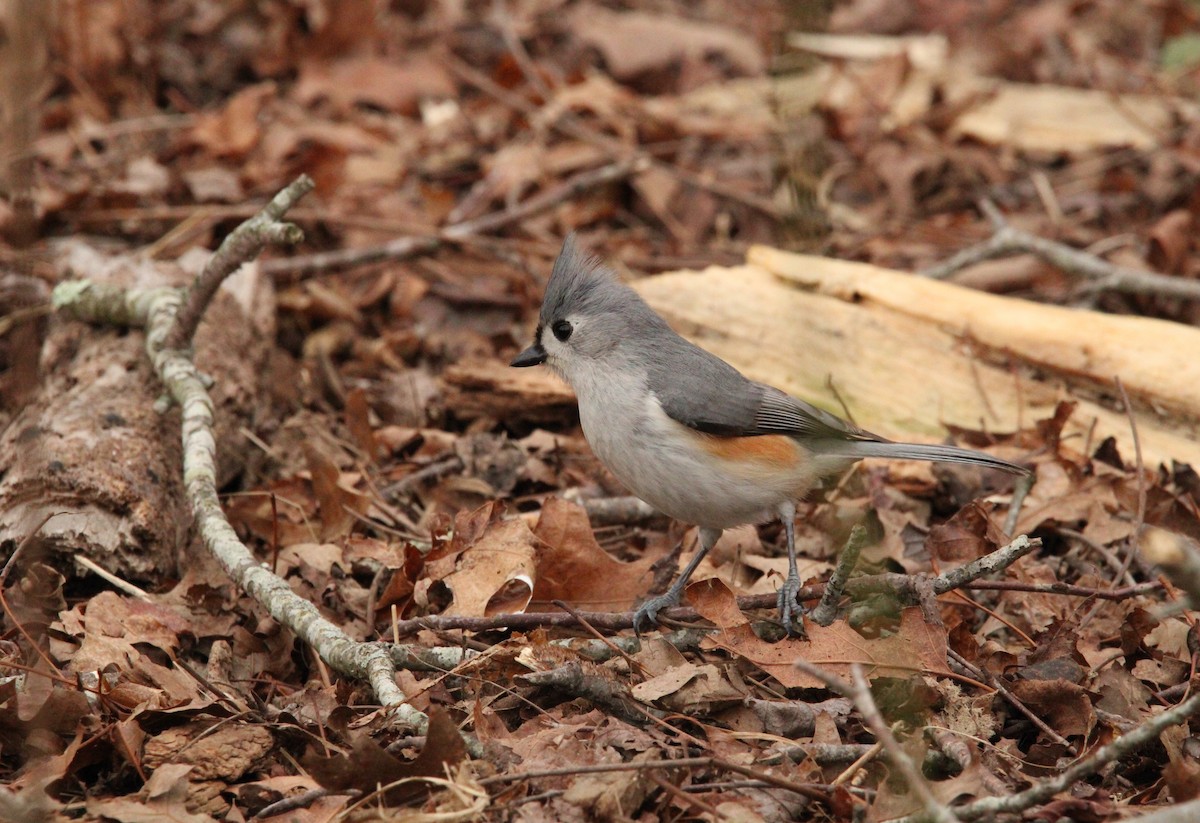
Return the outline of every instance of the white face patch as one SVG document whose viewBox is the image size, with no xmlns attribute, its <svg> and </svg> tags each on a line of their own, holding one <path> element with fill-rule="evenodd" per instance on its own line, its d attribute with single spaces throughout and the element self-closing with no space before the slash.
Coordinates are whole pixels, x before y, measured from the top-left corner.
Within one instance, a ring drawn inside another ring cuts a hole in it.
<svg viewBox="0 0 1200 823">
<path fill-rule="evenodd" d="M 557 319 L 542 329 L 541 338 L 542 347 L 547 352 L 547 365 L 561 377 L 571 383 L 573 368 L 580 359 L 575 347 L 582 330 L 586 329 L 587 322 L 578 315 L 570 315 L 565 318 Z M 553 325 L 561 320 L 565 320 L 571 327 L 571 333 L 566 341 L 559 340 L 554 333 Z"/>
</svg>

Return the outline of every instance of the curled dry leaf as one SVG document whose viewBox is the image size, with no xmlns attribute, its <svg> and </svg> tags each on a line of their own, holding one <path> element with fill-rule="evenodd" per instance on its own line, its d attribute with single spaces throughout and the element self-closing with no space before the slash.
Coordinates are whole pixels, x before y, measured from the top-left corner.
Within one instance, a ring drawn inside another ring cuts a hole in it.
<svg viewBox="0 0 1200 823">
<path fill-rule="evenodd" d="M 584 609 L 622 611 L 630 609 L 645 596 L 654 578 L 652 567 L 658 556 L 646 556 L 636 561 L 625 563 L 612 558 L 597 543 L 584 508 L 559 498 L 549 498 L 545 503 L 534 531 L 540 542 L 538 557 L 538 576 L 534 596 L 540 603 L 560 599 Z"/>
<path fill-rule="evenodd" d="M 537 539 L 523 518 L 493 523 L 483 535 L 459 556 L 456 569 L 442 579 L 455 597 L 444 613 L 448 615 L 479 616 L 524 612 L 533 594 L 537 572 L 535 561 Z"/>
<path fill-rule="evenodd" d="M 387 786 L 383 801 L 388 804 L 399 804 L 421 794 L 423 788 L 420 782 L 407 782 L 398 786 L 391 785 L 407 778 L 444 777 L 446 767 L 461 762 L 466 755 L 465 746 L 454 722 L 445 711 L 436 709 L 431 712 L 425 744 L 417 758 L 411 762 L 395 757 L 364 733 L 355 733 L 350 753 L 324 756 L 312 751 L 301 760 L 303 767 L 325 788 L 335 792 L 356 789 L 368 794 Z"/>
</svg>

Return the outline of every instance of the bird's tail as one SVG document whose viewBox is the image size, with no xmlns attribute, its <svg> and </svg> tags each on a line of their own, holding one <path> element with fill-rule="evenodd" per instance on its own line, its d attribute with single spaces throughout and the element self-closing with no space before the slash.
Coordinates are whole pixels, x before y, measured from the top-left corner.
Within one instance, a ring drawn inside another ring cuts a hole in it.
<svg viewBox="0 0 1200 823">
<path fill-rule="evenodd" d="M 840 456 L 855 458 L 872 457 L 934 461 L 980 465 L 1016 474 L 1029 475 L 1030 470 L 1017 464 L 979 451 L 951 446 L 902 443 L 883 441 L 856 440 L 839 442 L 831 451 Z"/>
</svg>

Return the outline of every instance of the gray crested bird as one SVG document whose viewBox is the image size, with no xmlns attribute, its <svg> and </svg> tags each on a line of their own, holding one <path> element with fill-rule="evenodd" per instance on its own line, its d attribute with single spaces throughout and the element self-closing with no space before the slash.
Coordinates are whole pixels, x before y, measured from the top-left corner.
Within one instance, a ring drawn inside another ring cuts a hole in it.
<svg viewBox="0 0 1200 823">
<path fill-rule="evenodd" d="M 779 616 L 789 633 L 803 610 L 797 598 L 801 583 L 796 563 L 794 529 L 795 501 L 824 479 L 836 476 L 862 457 L 880 457 L 974 464 L 1025 475 L 1028 469 L 985 453 L 951 446 L 891 442 L 766 384 L 750 380 L 731 365 L 680 336 L 646 302 L 597 259 L 581 253 L 573 235 L 567 235 L 548 282 L 533 343 L 512 360 L 512 367 L 547 366 L 574 388 L 583 432 L 594 453 L 633 494 L 672 518 L 699 527 L 699 548 L 666 593 L 646 600 L 635 613 L 634 629 L 656 622 L 659 611 L 678 603 L 690 576 L 726 528 L 779 517 L 785 529 L 789 572 L 778 592 Z"/>
</svg>

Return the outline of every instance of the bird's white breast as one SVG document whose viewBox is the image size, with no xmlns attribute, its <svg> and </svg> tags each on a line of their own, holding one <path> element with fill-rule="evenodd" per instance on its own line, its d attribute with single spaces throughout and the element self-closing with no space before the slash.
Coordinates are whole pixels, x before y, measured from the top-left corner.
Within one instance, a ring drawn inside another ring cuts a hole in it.
<svg viewBox="0 0 1200 823">
<path fill-rule="evenodd" d="M 728 460 L 703 447 L 704 436 L 670 418 L 647 387 L 644 375 L 615 368 L 609 373 L 590 372 L 569 375 L 579 400 L 580 418 L 584 433 L 595 454 L 632 493 L 669 516 L 687 523 L 720 529 L 773 517 L 779 505 L 808 490 L 818 478 L 813 475 L 811 463 L 775 465 Z"/>
</svg>

